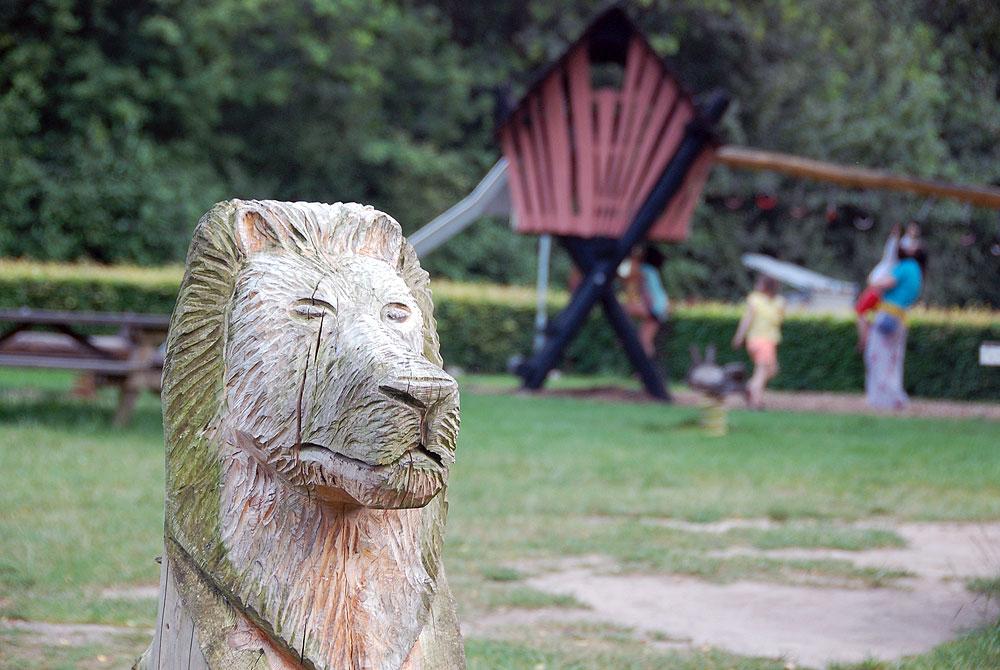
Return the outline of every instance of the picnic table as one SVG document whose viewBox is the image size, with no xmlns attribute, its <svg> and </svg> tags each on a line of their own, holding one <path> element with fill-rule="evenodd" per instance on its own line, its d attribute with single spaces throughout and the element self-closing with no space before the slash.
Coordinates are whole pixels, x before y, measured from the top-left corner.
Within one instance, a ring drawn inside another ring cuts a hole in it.
<svg viewBox="0 0 1000 670">
<path fill-rule="evenodd" d="M 130 419 L 138 396 L 145 390 L 159 392 L 163 363 L 163 347 L 170 319 L 168 315 L 148 314 L 63 311 L 22 308 L 0 310 L 0 324 L 10 324 L 4 329 L 0 329 L 0 367 L 71 370 L 84 375 L 86 388 L 110 385 L 119 388 L 119 399 L 114 418 L 115 425 L 126 425 Z M 96 330 L 113 330 L 115 334 L 92 334 Z"/>
</svg>

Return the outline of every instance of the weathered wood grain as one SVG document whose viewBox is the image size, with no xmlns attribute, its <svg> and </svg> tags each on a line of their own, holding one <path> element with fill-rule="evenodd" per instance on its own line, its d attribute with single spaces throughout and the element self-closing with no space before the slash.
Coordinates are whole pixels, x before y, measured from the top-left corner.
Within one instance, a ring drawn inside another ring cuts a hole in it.
<svg viewBox="0 0 1000 670">
<path fill-rule="evenodd" d="M 170 330 L 163 383 L 167 470 L 166 523 L 160 610 L 155 639 L 137 669 L 345 668 L 430 670 L 464 668 L 464 655 L 454 606 L 441 563 L 447 482 L 460 424 L 457 383 L 442 370 L 427 276 L 393 218 L 361 205 L 230 201 L 216 206 L 198 223 Z"/>
</svg>

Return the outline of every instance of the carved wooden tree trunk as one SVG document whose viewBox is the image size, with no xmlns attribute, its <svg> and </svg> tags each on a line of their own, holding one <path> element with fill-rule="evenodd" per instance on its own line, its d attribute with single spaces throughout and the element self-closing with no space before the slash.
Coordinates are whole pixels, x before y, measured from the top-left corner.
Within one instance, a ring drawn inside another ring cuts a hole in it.
<svg viewBox="0 0 1000 670">
<path fill-rule="evenodd" d="M 465 666 L 460 631 L 440 556 L 447 510 L 446 486 L 460 422 L 457 383 L 442 370 L 427 276 L 393 218 L 361 205 L 231 201 L 217 205 L 203 217 L 196 229 L 169 334 L 163 384 L 167 477 L 164 550 L 155 638 L 134 667 L 142 669 L 453 669 Z"/>
</svg>

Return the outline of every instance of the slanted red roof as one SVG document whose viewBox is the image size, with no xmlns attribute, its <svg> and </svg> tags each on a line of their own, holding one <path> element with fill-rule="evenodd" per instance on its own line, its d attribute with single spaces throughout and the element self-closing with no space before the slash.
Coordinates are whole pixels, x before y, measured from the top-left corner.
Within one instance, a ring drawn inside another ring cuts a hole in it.
<svg viewBox="0 0 1000 670">
<path fill-rule="evenodd" d="M 510 185 L 518 232 L 585 237 L 619 237 L 678 147 L 686 126 L 697 114 L 693 100 L 624 11 L 616 7 L 601 14 L 558 60 L 548 67 L 497 129 L 502 150 L 509 163 Z M 708 175 L 714 151 L 705 150 L 689 173 L 683 187 L 653 227 L 648 239 L 677 242 L 687 237 L 688 224 Z"/>
</svg>

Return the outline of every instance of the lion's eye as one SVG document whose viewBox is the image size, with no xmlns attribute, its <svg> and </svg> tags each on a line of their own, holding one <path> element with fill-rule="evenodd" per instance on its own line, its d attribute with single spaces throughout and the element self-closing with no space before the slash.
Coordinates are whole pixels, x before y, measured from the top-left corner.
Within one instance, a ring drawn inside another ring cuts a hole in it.
<svg viewBox="0 0 1000 670">
<path fill-rule="evenodd" d="M 321 317 L 328 314 L 334 314 L 337 310 L 329 303 L 319 299 L 311 298 L 297 300 L 291 309 L 295 315 L 309 319 Z"/>
<path fill-rule="evenodd" d="M 383 318 L 388 321 L 393 323 L 400 324 L 407 321 L 411 314 L 410 308 L 404 304 L 400 303 L 388 303 L 383 309 Z"/>
</svg>

